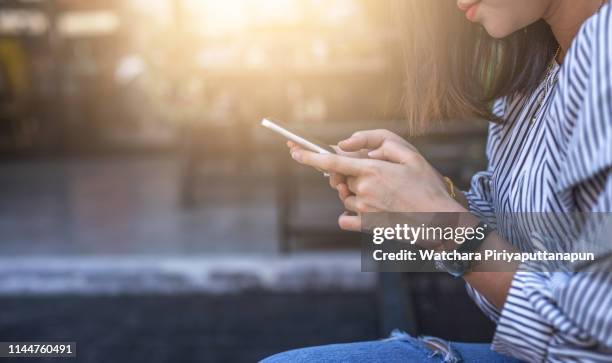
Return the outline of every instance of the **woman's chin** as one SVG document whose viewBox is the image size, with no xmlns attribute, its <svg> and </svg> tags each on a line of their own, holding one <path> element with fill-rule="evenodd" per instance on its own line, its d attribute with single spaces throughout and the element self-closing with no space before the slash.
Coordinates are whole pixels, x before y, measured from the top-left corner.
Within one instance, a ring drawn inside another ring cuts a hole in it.
<svg viewBox="0 0 612 363">
<path fill-rule="evenodd" d="M 497 26 L 488 26 L 484 23 L 483 26 L 488 34 L 492 37 L 496 39 L 502 39 L 508 36 L 514 32 L 512 31 L 508 31 L 507 29 L 501 28 Z"/>
</svg>

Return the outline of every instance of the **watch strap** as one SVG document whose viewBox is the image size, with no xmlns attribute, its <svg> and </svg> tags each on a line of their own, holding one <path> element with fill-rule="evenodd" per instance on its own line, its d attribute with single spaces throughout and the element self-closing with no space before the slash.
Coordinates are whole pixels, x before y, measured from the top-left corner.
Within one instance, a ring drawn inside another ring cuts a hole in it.
<svg viewBox="0 0 612 363">
<path fill-rule="evenodd" d="M 489 235 L 492 230 L 486 222 L 480 221 L 474 230 L 478 230 L 482 229 L 483 238 L 477 238 L 475 233 L 466 239 L 456 250 L 458 253 L 465 253 L 476 252 Z M 473 261 L 436 261 L 436 269 L 447 272 L 455 277 L 461 277 L 471 270 L 473 266 Z"/>
</svg>

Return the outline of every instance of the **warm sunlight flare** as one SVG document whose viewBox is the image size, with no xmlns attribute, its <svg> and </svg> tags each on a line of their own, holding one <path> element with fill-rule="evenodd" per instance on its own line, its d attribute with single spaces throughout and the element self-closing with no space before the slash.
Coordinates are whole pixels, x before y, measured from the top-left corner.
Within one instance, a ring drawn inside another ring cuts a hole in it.
<svg viewBox="0 0 612 363">
<path fill-rule="evenodd" d="M 170 13 L 179 9 L 183 12 L 182 17 L 185 27 L 198 33 L 208 35 L 225 35 L 242 31 L 252 27 L 283 26 L 289 26 L 301 23 L 318 23 L 328 25 L 340 25 L 358 13 L 358 7 L 353 0 L 230 0 L 223 1 L 205 0 L 131 0 L 131 4 L 136 11 L 148 13 L 166 21 L 165 17 Z"/>
</svg>

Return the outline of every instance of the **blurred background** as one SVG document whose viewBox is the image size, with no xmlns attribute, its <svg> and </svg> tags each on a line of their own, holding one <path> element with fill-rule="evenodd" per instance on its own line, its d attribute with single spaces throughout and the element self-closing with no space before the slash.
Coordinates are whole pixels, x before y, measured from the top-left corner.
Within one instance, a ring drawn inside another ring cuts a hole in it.
<svg viewBox="0 0 612 363">
<path fill-rule="evenodd" d="M 378 339 L 397 327 L 415 334 L 433 334 L 454 340 L 487 341 L 493 328 L 468 300 L 461 281 L 438 274 L 373 274 L 360 272 L 359 235 L 340 231 L 335 222 L 343 207 L 320 173 L 293 164 L 281 138 L 257 125 L 262 116 L 283 120 L 332 144 L 360 129 L 387 128 L 408 137 L 439 170 L 465 189 L 473 172 L 484 168 L 485 123 L 469 122 L 440 124 L 425 136 L 409 137 L 402 121 L 402 37 L 391 0 L 0 0 L 0 312 L 0 341 L 77 341 L 78 362 L 226 362 L 255 361 L 275 352 L 308 345 Z"/>
</svg>

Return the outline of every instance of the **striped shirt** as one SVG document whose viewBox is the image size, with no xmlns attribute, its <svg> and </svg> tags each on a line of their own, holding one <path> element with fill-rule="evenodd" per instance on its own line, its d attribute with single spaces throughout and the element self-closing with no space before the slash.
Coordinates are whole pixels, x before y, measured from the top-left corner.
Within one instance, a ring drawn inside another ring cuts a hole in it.
<svg viewBox="0 0 612 363">
<path fill-rule="evenodd" d="M 562 66 L 554 64 L 541 83 L 531 94 L 508 96 L 495 103 L 493 111 L 505 121 L 490 125 L 487 149 L 488 169 L 473 176 L 471 188 L 466 194 L 470 210 L 496 227 L 498 233 L 521 251 L 535 250 L 528 242 L 531 227 L 527 222 L 512 220 L 513 213 L 536 212 L 566 213 L 579 212 L 612 212 L 612 10 L 608 4 L 584 23 L 574 40 Z M 545 272 L 522 268 L 515 273 L 504 308 L 499 310 L 467 284 L 468 292 L 485 314 L 498 324 L 492 346 L 493 350 L 530 362 L 612 361 L 612 262 L 609 258 L 599 260 L 581 271 Z M 612 244 L 607 236 L 605 244 L 609 249 Z M 563 232 L 564 223 L 556 229 Z M 553 250 L 559 246 L 546 246 Z"/>
</svg>

